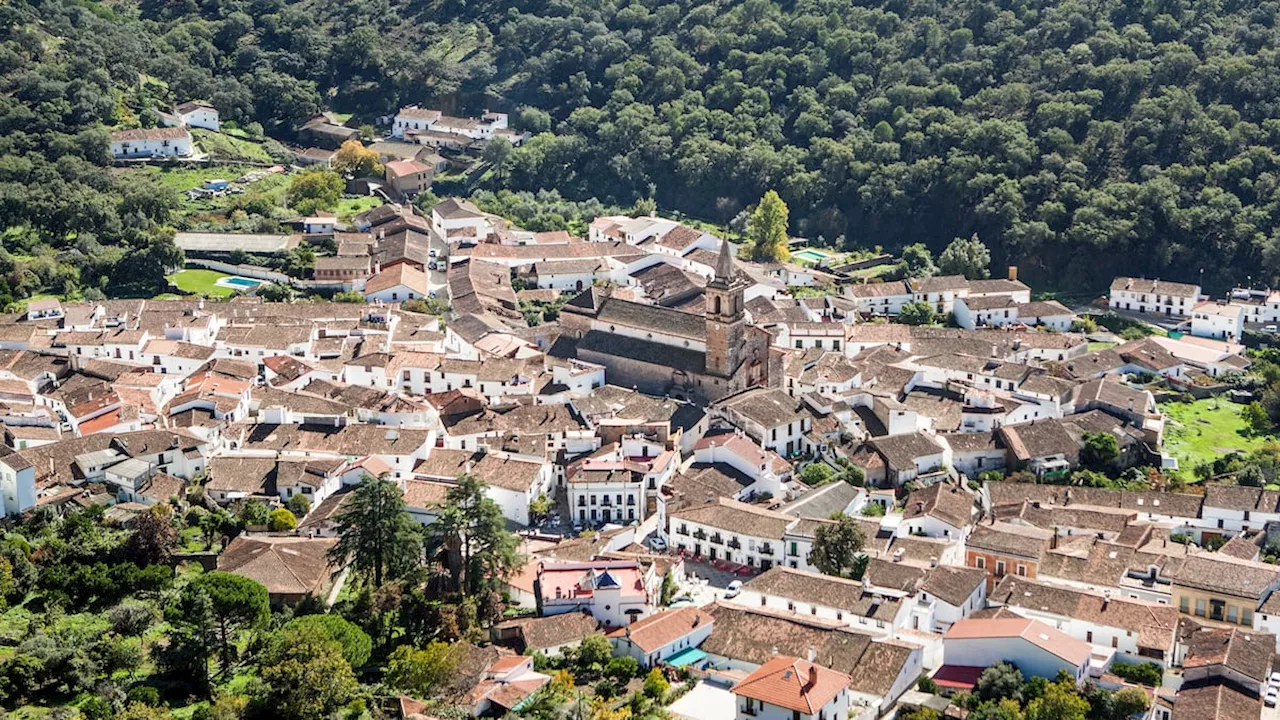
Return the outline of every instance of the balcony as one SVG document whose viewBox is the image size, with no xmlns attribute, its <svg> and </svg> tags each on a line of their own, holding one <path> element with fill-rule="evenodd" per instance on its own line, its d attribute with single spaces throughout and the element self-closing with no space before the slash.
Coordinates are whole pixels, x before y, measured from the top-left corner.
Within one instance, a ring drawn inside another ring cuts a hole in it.
<svg viewBox="0 0 1280 720">
<path fill-rule="evenodd" d="M 741 542 L 737 538 L 733 538 L 726 544 L 731 548 L 737 550 L 741 550 L 742 546 Z"/>
<path fill-rule="evenodd" d="M 713 544 L 723 544 L 724 541 L 722 536 L 717 533 L 711 536 L 710 541 Z"/>
<path fill-rule="evenodd" d="M 705 541 L 707 538 L 707 533 L 700 528 L 693 532 L 693 537 L 700 541 Z"/>
<path fill-rule="evenodd" d="M 773 547 L 767 543 L 760 546 L 759 550 L 760 554 L 765 555 L 773 555 Z"/>
</svg>

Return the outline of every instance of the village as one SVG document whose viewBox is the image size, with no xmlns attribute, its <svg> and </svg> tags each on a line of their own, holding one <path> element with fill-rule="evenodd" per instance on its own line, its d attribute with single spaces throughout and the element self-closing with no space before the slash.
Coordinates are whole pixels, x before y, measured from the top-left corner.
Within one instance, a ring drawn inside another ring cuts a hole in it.
<svg viewBox="0 0 1280 720">
<path fill-rule="evenodd" d="M 233 512 L 251 502 L 290 512 L 292 526 L 252 525 L 198 561 L 264 584 L 274 604 L 335 603 L 353 573 L 332 559 L 345 503 L 374 478 L 394 483 L 415 523 L 436 525 L 461 477 L 476 479 L 520 543 L 521 567 L 500 581 L 508 615 L 467 646 L 447 699 L 477 717 L 519 712 L 545 695 L 559 671 L 598 649 L 682 686 L 667 699 L 673 716 L 700 719 L 966 717 L 971 709 L 955 699 L 989 693 L 1000 674 L 1110 692 L 1133 703 L 1129 717 L 1157 720 L 1275 718 L 1280 675 L 1271 673 L 1280 643 L 1280 490 L 1264 434 L 1212 452 L 1235 461 L 1214 469 L 1214 457 L 1171 448 L 1202 430 L 1169 416 L 1169 403 L 1207 403 L 1238 415 L 1258 400 L 1245 382 L 1258 357 L 1245 341 L 1274 333 L 1280 321 L 1280 291 L 1243 287 L 1213 299 L 1196 284 L 1117 276 L 1106 297 L 1073 305 L 1043 297 L 1008 271 L 877 278 L 866 273 L 894 258 L 852 259 L 795 241 L 786 261 L 753 261 L 711 230 L 652 214 L 597 216 L 584 236 L 527 230 L 460 197 L 447 197 L 424 211 L 411 202 L 448 163 L 439 153 L 500 137 L 522 141 L 501 113 L 459 119 L 413 105 L 389 118 L 390 136 L 370 146 L 385 160 L 384 202 L 351 218 L 303 216 L 290 233 L 178 232 L 188 267 L 216 271 L 229 298 L 35 300 L 0 321 L 0 414 L 6 452 L 0 459 L 0 508 L 10 518 L 96 506 L 125 528 L 156 506 L 187 507 L 196 497 Z M 186 102 L 157 129 L 113 133 L 116 158 L 195 155 L 189 127 L 219 129 L 216 109 Z M 324 163 L 355 130 L 317 118 L 298 163 Z M 242 262 L 244 256 L 285 254 L 303 245 L 317 250 L 309 278 Z M 345 296 L 346 302 L 276 302 L 261 296 L 272 285 Z M 399 697 L 404 717 L 429 717 L 438 697 Z"/>
</svg>

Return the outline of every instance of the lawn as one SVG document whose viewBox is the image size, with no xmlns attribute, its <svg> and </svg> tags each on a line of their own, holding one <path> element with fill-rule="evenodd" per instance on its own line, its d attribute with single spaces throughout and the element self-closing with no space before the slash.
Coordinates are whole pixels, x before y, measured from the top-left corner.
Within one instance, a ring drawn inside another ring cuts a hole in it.
<svg viewBox="0 0 1280 720">
<path fill-rule="evenodd" d="M 260 144 L 249 140 L 240 139 L 226 134 L 213 132 L 208 130 L 196 130 L 194 134 L 199 146 L 214 159 L 221 160 L 263 163 L 272 163 L 273 160 Z"/>
<path fill-rule="evenodd" d="M 1115 347 L 1117 343 L 1113 342 L 1091 341 L 1087 343 L 1087 348 L 1088 352 L 1095 352 L 1108 349 Z"/>
<path fill-rule="evenodd" d="M 195 167 L 168 167 L 146 166 L 127 169 L 123 172 L 154 176 L 165 187 L 179 193 L 192 189 L 201 188 L 207 180 L 216 179 L 234 180 L 243 174 L 244 168 L 229 166 Z"/>
<path fill-rule="evenodd" d="M 1236 451 L 1249 451 L 1262 445 L 1268 438 L 1251 434 L 1242 415 L 1243 406 L 1218 398 L 1210 398 L 1189 403 L 1171 402 L 1161 404 L 1161 408 L 1168 418 L 1165 434 L 1165 447 L 1167 452 L 1178 460 L 1180 468 L 1190 470 L 1197 464 Z"/>
<path fill-rule="evenodd" d="M 347 220 L 354 216 L 372 209 L 383 204 L 381 199 L 373 196 L 364 196 L 355 198 L 344 198 L 340 200 L 335 210 L 336 215 L 339 220 Z"/>
<path fill-rule="evenodd" d="M 170 283 L 186 293 L 202 295 L 210 297 L 229 297 L 234 294 L 234 289 L 216 285 L 217 280 L 230 276 L 226 274 L 206 269 L 186 269 L 166 277 Z"/>
</svg>

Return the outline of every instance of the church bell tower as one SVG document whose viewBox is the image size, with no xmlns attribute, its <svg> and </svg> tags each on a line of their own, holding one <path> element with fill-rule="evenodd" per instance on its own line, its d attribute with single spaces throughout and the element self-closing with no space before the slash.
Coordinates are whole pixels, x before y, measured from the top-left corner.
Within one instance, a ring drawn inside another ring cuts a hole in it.
<svg viewBox="0 0 1280 720">
<path fill-rule="evenodd" d="M 744 352 L 745 338 L 744 283 L 737 278 L 729 242 L 722 240 L 714 279 L 705 287 L 706 311 L 706 373 L 725 378 L 732 377 L 741 364 Z"/>
</svg>

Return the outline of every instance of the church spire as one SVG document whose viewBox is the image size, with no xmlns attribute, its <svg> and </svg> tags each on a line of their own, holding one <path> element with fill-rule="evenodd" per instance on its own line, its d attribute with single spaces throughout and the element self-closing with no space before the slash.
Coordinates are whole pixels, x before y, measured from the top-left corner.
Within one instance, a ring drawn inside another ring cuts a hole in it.
<svg viewBox="0 0 1280 720">
<path fill-rule="evenodd" d="M 734 268 L 731 248 L 727 240 L 722 240 L 720 251 L 717 261 L 716 268 L 715 280 L 720 283 L 726 286 L 730 285 L 734 276 Z"/>
</svg>

